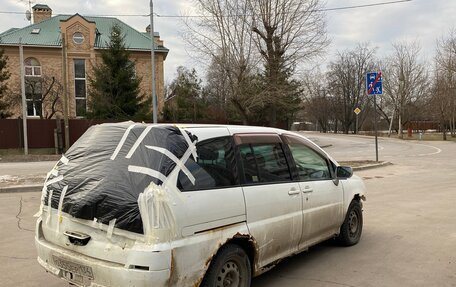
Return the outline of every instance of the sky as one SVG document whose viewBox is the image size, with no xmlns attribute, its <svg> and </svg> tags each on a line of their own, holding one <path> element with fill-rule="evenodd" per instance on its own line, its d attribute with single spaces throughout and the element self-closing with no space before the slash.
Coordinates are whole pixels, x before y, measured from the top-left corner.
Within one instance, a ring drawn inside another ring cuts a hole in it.
<svg viewBox="0 0 456 287">
<path fill-rule="evenodd" d="M 337 55 L 337 51 L 341 51 L 355 47 L 359 43 L 368 43 L 377 48 L 377 57 L 381 59 L 392 52 L 392 43 L 403 41 L 418 41 L 422 48 L 422 59 L 433 60 L 437 39 L 446 36 L 451 28 L 456 28 L 456 0 L 413 0 L 409 2 L 381 6 L 326 12 L 327 32 L 331 42 L 324 52 L 323 67 Z M 177 67 L 181 65 L 191 68 L 196 68 L 200 77 L 204 77 L 205 62 L 200 60 L 182 38 L 184 26 L 180 18 L 163 18 L 155 17 L 154 25 L 165 45 L 170 51 L 165 62 L 165 83 L 171 82 L 175 75 Z M 144 15 L 149 14 L 149 0 L 122 1 L 118 0 L 77 0 L 73 1 L 43 0 L 34 0 L 31 4 L 47 4 L 53 11 L 53 15 L 60 14 L 103 15 L 123 15 L 127 14 Z M 25 12 L 21 14 L 0 14 L 0 33 L 12 27 L 23 27 L 29 24 L 24 15 L 29 5 L 28 1 L 14 0 L 0 0 L 0 12 Z M 160 15 L 186 15 L 194 13 L 192 9 L 194 6 L 192 0 L 154 0 L 154 12 Z M 392 0 L 326 0 L 326 8 L 331 8 L 391 1 Z M 121 20 L 140 31 L 145 31 L 145 27 L 149 24 L 149 16 L 116 16 Z"/>
</svg>

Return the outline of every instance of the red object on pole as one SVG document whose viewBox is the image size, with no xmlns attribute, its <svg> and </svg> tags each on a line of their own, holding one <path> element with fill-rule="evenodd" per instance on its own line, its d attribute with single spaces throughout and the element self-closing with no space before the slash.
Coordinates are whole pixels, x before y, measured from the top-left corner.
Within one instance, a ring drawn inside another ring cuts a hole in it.
<svg viewBox="0 0 456 287">
<path fill-rule="evenodd" d="M 409 126 L 407 130 L 408 134 L 408 137 L 412 137 L 412 128 Z"/>
</svg>

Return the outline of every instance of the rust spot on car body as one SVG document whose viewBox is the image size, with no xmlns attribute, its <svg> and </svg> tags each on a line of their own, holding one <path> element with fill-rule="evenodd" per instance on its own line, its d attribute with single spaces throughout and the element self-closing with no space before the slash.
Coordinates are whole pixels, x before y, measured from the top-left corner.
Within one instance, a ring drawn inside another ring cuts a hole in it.
<svg viewBox="0 0 456 287">
<path fill-rule="evenodd" d="M 251 259 L 252 275 L 253 277 L 258 275 L 262 273 L 259 269 L 258 263 L 258 259 L 259 249 L 257 242 L 254 237 L 253 237 L 249 234 L 242 234 L 238 232 L 232 237 L 233 238 L 226 241 L 228 242 L 241 243 L 241 245 L 245 250 L 248 254 L 250 261 Z M 242 245 L 243 241 L 247 243 L 247 245 Z M 241 240 L 240 242 L 238 241 Z"/>
<path fill-rule="evenodd" d="M 196 287 L 200 285 L 211 263 L 213 258 L 215 257 L 222 246 L 226 244 L 231 242 L 236 243 L 236 241 L 242 240 L 242 241 L 252 245 L 253 247 L 253 254 L 250 254 L 251 259 L 253 259 L 252 265 L 253 271 L 252 269 L 252 274 L 254 274 L 256 263 L 257 265 L 257 257 L 258 249 L 257 244 L 254 238 L 249 234 L 242 234 L 238 232 L 230 238 L 227 239 L 224 243 L 220 242 L 217 244 L 217 248 L 215 250 L 213 254 L 212 254 L 206 259 L 204 267 L 204 272 L 203 276 L 196 281 L 192 286 Z M 246 252 L 248 251 L 247 249 Z"/>
<path fill-rule="evenodd" d="M 195 282 L 192 286 L 195 287 L 199 287 L 204 277 L 205 276 L 202 277 Z"/>
<path fill-rule="evenodd" d="M 175 286 L 175 285 L 178 280 L 178 274 L 177 274 L 175 258 L 174 249 L 172 249 L 171 251 L 171 255 L 170 272 L 170 276 L 168 282 L 168 286 Z"/>
</svg>

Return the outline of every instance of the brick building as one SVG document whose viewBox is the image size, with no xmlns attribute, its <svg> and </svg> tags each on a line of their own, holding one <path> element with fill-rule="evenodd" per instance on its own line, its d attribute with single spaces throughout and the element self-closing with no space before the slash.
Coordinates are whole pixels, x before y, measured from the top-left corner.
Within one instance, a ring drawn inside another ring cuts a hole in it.
<svg viewBox="0 0 456 287">
<path fill-rule="evenodd" d="M 116 18 L 104 17 L 85 17 L 78 14 L 52 16 L 52 10 L 46 5 L 38 4 L 33 7 L 33 24 L 22 28 L 12 28 L 0 34 L 0 46 L 8 57 L 8 69 L 11 74 L 8 84 L 13 96 L 17 97 L 21 90 L 20 81 L 20 61 L 19 44 L 22 43 L 24 54 L 25 76 L 28 84 L 37 79 L 52 78 L 60 85 L 64 83 L 64 64 L 66 61 L 69 117 L 73 118 L 84 117 L 87 108 L 88 90 L 88 77 L 91 73 L 91 69 L 100 61 L 100 50 L 106 48 L 112 26 L 117 25 L 121 28 L 125 38 L 126 47 L 131 53 L 131 59 L 135 64 L 136 75 L 142 78 L 140 89 L 148 96 L 151 103 L 151 59 L 150 52 L 151 40 L 147 31 L 140 32 Z M 164 62 L 167 56 L 168 50 L 160 39 L 159 34 L 155 33 L 154 37 L 155 47 L 155 65 L 156 92 L 159 111 L 161 111 L 164 103 Z M 50 108 L 50 103 L 43 102 L 42 106 L 33 101 L 34 95 L 44 93 L 45 87 L 31 88 L 26 84 L 27 117 L 38 117 L 42 108 L 43 113 Z M 14 110 L 14 118 L 20 117 L 22 113 L 21 105 L 19 101 Z M 62 42 L 66 42 L 66 54 L 63 50 Z M 66 41 L 61 41 L 64 36 Z M 64 109 L 60 108 L 59 114 Z M 57 113 L 54 117 L 61 116 Z"/>
</svg>

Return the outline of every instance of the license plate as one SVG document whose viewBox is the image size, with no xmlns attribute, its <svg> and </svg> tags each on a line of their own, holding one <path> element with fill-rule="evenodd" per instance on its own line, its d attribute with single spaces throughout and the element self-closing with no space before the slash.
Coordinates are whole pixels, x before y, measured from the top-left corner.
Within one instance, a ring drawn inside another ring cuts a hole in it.
<svg viewBox="0 0 456 287">
<path fill-rule="evenodd" d="M 81 264 L 66 260 L 56 256 L 53 256 L 53 260 L 55 265 L 59 268 L 63 270 L 71 273 L 77 275 L 90 279 L 93 279 L 93 275 L 92 268 Z"/>
</svg>

